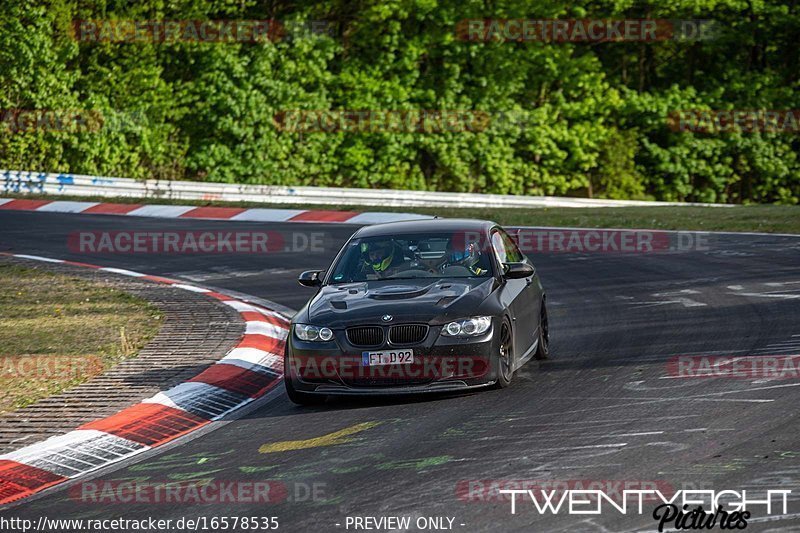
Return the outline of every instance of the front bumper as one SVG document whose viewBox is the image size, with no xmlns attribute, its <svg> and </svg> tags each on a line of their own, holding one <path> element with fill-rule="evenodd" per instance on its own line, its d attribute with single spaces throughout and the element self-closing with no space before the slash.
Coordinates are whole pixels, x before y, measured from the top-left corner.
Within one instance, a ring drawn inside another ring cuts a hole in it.
<svg viewBox="0 0 800 533">
<path fill-rule="evenodd" d="M 399 346 L 387 345 L 368 349 L 350 345 L 343 331 L 335 332 L 334 340 L 324 343 L 314 343 L 299 341 L 291 332 L 287 341 L 284 365 L 285 379 L 290 380 L 294 389 L 301 392 L 324 395 L 387 395 L 466 391 L 493 385 L 496 381 L 497 364 L 495 354 L 499 353 L 499 340 L 494 327 L 484 336 L 468 339 L 439 336 L 440 328 L 431 327 L 428 336 L 420 344 Z M 414 353 L 414 363 L 401 365 L 363 366 L 362 361 L 362 351 L 394 351 L 411 349 Z"/>
<path fill-rule="evenodd" d="M 496 380 L 471 386 L 460 380 L 447 381 L 434 382 L 427 385 L 397 386 L 354 387 L 342 385 L 325 384 L 316 386 L 313 390 L 301 390 L 314 394 L 344 396 L 371 396 L 404 395 L 425 394 L 468 391 L 493 386 Z"/>
</svg>

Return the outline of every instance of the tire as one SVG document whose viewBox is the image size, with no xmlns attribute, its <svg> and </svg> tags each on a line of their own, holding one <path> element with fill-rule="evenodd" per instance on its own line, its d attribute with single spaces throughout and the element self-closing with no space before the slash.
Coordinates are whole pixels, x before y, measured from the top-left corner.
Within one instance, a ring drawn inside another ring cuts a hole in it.
<svg viewBox="0 0 800 533">
<path fill-rule="evenodd" d="M 547 312 L 545 302 L 542 301 L 539 327 L 538 346 L 534 358 L 538 360 L 543 360 L 548 359 L 550 355 L 549 340 L 549 326 Z"/>
<path fill-rule="evenodd" d="M 292 402 L 299 405 L 308 406 L 319 405 L 325 402 L 327 397 L 324 395 L 311 394 L 299 391 L 295 389 L 290 378 L 285 377 L 284 380 L 287 395 Z"/>
<path fill-rule="evenodd" d="M 497 360 L 497 380 L 495 388 L 500 389 L 508 387 L 512 381 L 513 375 L 513 344 L 510 324 L 503 320 L 500 336 L 500 348 Z"/>
</svg>

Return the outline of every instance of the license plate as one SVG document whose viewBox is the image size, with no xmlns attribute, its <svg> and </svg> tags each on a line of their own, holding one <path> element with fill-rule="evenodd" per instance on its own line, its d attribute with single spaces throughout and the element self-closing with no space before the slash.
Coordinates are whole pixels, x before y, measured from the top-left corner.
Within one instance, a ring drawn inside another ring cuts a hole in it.
<svg viewBox="0 0 800 533">
<path fill-rule="evenodd" d="M 380 351 L 370 352 L 368 351 L 362 352 L 362 366 L 373 366 L 399 364 L 412 364 L 414 360 L 413 350 L 397 350 L 395 351 Z"/>
</svg>

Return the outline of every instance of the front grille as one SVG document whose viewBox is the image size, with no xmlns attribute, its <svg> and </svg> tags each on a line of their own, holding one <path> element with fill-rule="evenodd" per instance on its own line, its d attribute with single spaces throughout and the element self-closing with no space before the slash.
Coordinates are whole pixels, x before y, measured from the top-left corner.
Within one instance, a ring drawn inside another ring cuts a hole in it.
<svg viewBox="0 0 800 533">
<path fill-rule="evenodd" d="M 423 341 L 427 335 L 428 329 L 428 325 L 412 324 L 405 325 L 398 325 L 390 327 L 389 335 L 389 339 L 392 344 L 414 344 Z"/>
<path fill-rule="evenodd" d="M 366 347 L 375 346 L 379 346 L 383 344 L 384 336 L 383 328 L 379 326 L 362 326 L 360 327 L 354 327 L 346 329 L 346 334 L 349 342 L 353 345 Z"/>
</svg>

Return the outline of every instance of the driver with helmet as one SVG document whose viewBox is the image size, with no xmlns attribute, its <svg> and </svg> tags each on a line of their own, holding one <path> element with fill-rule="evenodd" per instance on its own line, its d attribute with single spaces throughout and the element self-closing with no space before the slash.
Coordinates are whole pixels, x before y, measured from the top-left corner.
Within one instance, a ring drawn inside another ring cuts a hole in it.
<svg viewBox="0 0 800 533">
<path fill-rule="evenodd" d="M 362 243 L 361 247 L 362 253 L 362 263 L 360 269 L 363 275 L 374 275 L 380 278 L 384 278 L 409 267 L 409 263 L 405 258 L 401 247 L 392 241 L 378 241 L 366 243 Z"/>
<path fill-rule="evenodd" d="M 458 239 L 454 237 L 448 242 L 443 260 L 438 267 L 439 271 L 443 273 L 448 267 L 465 267 L 472 275 L 479 276 L 484 274 L 488 271 L 479 265 L 481 258 L 480 245 L 476 242 L 465 242 L 465 239 Z"/>
</svg>

